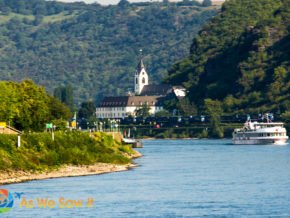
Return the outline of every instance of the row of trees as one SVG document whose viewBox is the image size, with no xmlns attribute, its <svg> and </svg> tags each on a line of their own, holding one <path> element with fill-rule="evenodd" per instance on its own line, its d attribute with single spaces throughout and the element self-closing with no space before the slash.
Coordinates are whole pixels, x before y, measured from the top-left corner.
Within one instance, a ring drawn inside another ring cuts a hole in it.
<svg viewBox="0 0 290 218">
<path fill-rule="evenodd" d="M 5 15 L 9 15 L 11 12 L 26 15 L 31 15 L 29 14 L 38 15 L 43 15 L 41 16 L 57 14 L 62 12 L 71 8 L 71 6 L 58 2 L 55 1 L 45 2 L 45 0 L 28 0 L 30 1 L 22 0 L 0 0 L 0 11 Z"/>
<path fill-rule="evenodd" d="M 0 107 L 0 121 L 5 122 L 21 130 L 30 130 L 39 131 L 45 129 L 45 123 L 57 120 L 69 120 L 72 116 L 70 110 L 62 103 L 57 99 L 51 96 L 46 93 L 43 87 L 36 86 L 31 80 L 26 80 L 20 83 L 1 81 L 0 84 L 0 98 L 1 102 Z"/>
</svg>

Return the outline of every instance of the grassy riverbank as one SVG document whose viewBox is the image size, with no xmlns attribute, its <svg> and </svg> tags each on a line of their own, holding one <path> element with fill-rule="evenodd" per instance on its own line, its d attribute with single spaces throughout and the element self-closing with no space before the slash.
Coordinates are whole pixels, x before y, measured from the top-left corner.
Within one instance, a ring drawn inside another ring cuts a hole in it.
<svg viewBox="0 0 290 218">
<path fill-rule="evenodd" d="M 37 174 L 41 173 L 45 173 L 57 170 L 66 166 L 89 166 L 94 165 L 97 163 L 107 163 L 110 167 L 118 165 L 124 165 L 126 169 L 131 163 L 131 159 L 136 156 L 140 156 L 131 147 L 124 145 L 113 139 L 113 137 L 104 133 L 94 133 L 90 136 L 89 133 L 77 132 L 70 132 L 66 133 L 60 132 L 56 132 L 54 142 L 52 139 L 51 133 L 40 133 L 26 134 L 21 136 L 21 147 L 17 149 L 17 136 L 11 135 L 0 135 L 0 171 L 2 178 L 0 178 L 0 184 L 2 183 L 3 175 L 11 175 L 15 177 L 19 175 L 24 175 L 28 176 L 31 173 Z M 110 169 L 100 172 L 110 172 L 115 170 Z M 66 174 L 65 176 L 70 176 L 70 174 Z M 18 174 L 14 172 L 19 172 Z"/>
</svg>

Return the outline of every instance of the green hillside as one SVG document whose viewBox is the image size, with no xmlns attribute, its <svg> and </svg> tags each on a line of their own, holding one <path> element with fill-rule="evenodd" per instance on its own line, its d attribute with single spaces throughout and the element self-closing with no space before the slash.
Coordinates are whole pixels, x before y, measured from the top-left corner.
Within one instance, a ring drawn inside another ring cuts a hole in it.
<svg viewBox="0 0 290 218">
<path fill-rule="evenodd" d="M 130 4 L 125 1 L 114 6 L 103 6 L 96 4 L 87 5 L 83 3 L 64 3 L 40 0 L 0 0 L 0 79 L 20 81 L 25 78 L 31 78 L 38 84 L 46 87 L 51 93 L 57 87 L 69 84 L 73 86 L 76 104 L 86 100 L 98 100 L 104 95 L 125 94 L 133 85 L 133 77 L 139 56 L 139 50 L 143 48 L 144 60 L 153 82 L 159 82 L 169 67 L 178 60 L 186 56 L 193 37 L 207 20 L 215 15 L 218 8 L 214 7 L 202 7 L 199 3 L 188 1 L 177 3 L 140 3 Z"/>
<path fill-rule="evenodd" d="M 176 64 L 169 71 L 167 82 L 178 84 L 183 83 L 189 90 L 190 99 L 198 105 L 201 110 L 205 99 L 209 98 L 214 100 L 218 100 L 222 102 L 223 108 L 226 113 L 249 112 L 255 112 L 259 113 L 271 111 L 278 113 L 282 113 L 290 109 L 290 4 L 289 0 L 229 0 L 223 5 L 221 13 L 204 26 L 192 43 L 189 56 Z"/>
</svg>

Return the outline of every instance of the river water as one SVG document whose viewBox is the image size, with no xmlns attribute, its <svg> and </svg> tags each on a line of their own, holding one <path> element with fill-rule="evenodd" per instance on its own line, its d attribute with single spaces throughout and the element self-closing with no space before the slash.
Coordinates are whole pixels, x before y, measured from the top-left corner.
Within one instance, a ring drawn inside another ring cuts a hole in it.
<svg viewBox="0 0 290 218">
<path fill-rule="evenodd" d="M 1 186 L 0 189 L 6 189 L 13 193 L 23 193 L 20 199 L 14 197 L 14 207 L 8 212 L 0 215 L 4 217 L 113 217 L 244 217 L 290 217 L 290 146 L 244 146 L 230 145 L 230 140 L 149 140 L 144 142 L 144 148 L 140 150 L 145 156 L 135 161 L 141 166 L 129 171 L 92 176 L 64 178 L 29 182 L 17 184 Z M 55 202 L 50 207 L 41 208 L 37 200 L 46 198 Z M 81 201 L 82 205 L 74 207 L 73 200 Z"/>
</svg>

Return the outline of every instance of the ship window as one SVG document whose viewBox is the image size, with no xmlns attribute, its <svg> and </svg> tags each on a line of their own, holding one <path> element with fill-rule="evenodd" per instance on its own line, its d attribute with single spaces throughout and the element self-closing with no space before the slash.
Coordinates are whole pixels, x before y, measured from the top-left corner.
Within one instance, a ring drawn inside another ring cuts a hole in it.
<svg viewBox="0 0 290 218">
<path fill-rule="evenodd" d="M 267 133 L 267 136 L 270 136 L 270 133 Z"/>
</svg>

